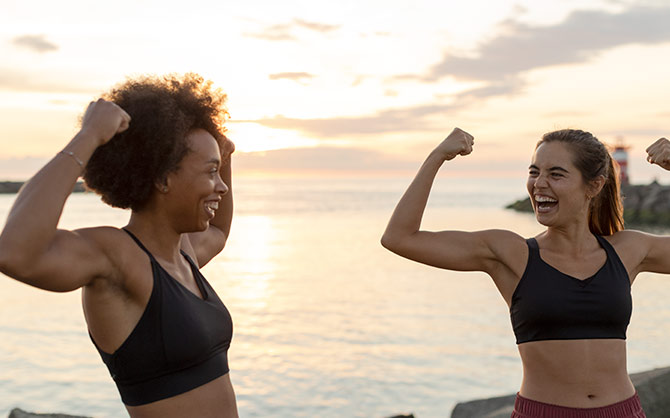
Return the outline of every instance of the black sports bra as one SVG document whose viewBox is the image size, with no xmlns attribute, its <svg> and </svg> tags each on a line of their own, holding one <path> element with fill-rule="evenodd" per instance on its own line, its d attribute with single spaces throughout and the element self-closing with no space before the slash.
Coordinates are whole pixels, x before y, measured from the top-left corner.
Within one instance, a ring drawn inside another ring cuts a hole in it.
<svg viewBox="0 0 670 418">
<path fill-rule="evenodd" d="M 524 273 L 514 292 L 510 309 L 510 316 L 517 344 L 533 341 L 579 339 L 626 339 L 626 332 L 632 312 L 631 289 L 629 278 L 625 268 L 611 244 L 604 238 L 596 236 L 599 243 L 606 252 L 607 260 L 596 274 L 584 280 L 580 280 L 559 271 L 541 259 L 537 242 L 534 238 L 526 239 L 529 250 L 528 262 Z"/>
<path fill-rule="evenodd" d="M 111 355 L 96 347 L 116 384 L 124 404 L 131 406 L 141 405 L 178 395 L 207 383 L 229 372 L 227 353 L 232 337 L 232 320 L 228 311 L 190 257 L 182 251 L 183 255 L 190 265 L 194 277 L 204 299 L 197 296 L 168 274 L 134 235 L 125 230 L 149 257 L 153 274 L 153 289 L 145 310 L 136 326 L 119 348 Z"/>
</svg>

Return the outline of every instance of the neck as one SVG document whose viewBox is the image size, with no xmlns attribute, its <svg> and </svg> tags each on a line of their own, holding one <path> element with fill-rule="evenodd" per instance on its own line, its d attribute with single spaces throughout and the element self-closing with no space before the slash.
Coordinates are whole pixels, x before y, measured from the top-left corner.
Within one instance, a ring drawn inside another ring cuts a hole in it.
<svg viewBox="0 0 670 418">
<path fill-rule="evenodd" d="M 540 236 L 545 248 L 549 248 L 564 253 L 572 254 L 576 257 L 583 255 L 585 251 L 594 246 L 599 246 L 594 235 L 590 230 L 586 221 L 570 225 L 558 227 L 550 227 L 543 233 Z"/>
<path fill-rule="evenodd" d="M 129 231 L 136 235 L 153 255 L 158 258 L 171 261 L 176 261 L 180 259 L 180 254 L 182 235 L 174 229 L 164 216 L 163 216 L 148 209 L 137 212 L 133 211 L 126 227 Z"/>
</svg>

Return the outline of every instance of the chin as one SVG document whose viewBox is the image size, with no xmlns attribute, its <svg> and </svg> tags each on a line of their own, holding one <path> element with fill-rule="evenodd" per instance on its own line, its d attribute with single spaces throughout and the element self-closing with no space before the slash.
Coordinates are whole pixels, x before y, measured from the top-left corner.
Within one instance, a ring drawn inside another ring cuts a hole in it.
<svg viewBox="0 0 670 418">
<path fill-rule="evenodd" d="M 542 216 L 542 214 L 539 214 L 539 216 L 536 212 L 536 221 L 540 224 L 546 227 L 549 227 L 553 225 L 554 223 L 552 220 Z"/>
</svg>

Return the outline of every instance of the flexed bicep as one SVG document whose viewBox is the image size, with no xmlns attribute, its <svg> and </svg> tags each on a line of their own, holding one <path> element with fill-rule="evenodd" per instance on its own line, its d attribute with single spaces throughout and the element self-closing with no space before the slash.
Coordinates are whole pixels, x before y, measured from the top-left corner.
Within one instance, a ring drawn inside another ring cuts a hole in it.
<svg viewBox="0 0 670 418">
<path fill-rule="evenodd" d="M 75 231 L 57 230 L 52 240 L 42 251 L 29 254 L 10 254 L 11 260 L 4 259 L 2 263 L 2 269 L 5 274 L 31 286 L 50 291 L 61 292 L 72 291 L 87 285 L 99 277 L 111 277 L 113 270 L 112 263 L 99 243 L 92 236 L 100 233 L 90 230 L 79 230 Z"/>
<path fill-rule="evenodd" d="M 418 262 L 440 268 L 459 271 L 481 271 L 490 272 L 495 269 L 495 265 L 500 263 L 512 265 L 516 262 L 513 253 L 509 251 L 516 244 L 523 242 L 523 238 L 512 232 L 501 230 L 485 230 L 476 232 L 458 231 L 442 231 L 436 232 L 418 231 L 396 242 L 387 242 L 383 243 L 386 248 L 399 255 Z"/>
</svg>

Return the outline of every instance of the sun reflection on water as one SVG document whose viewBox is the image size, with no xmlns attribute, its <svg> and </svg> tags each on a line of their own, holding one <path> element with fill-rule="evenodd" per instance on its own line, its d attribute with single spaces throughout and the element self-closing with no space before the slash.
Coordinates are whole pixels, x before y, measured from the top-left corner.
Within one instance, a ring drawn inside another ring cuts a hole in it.
<svg viewBox="0 0 670 418">
<path fill-rule="evenodd" d="M 268 302 L 270 287 L 270 283 L 275 276 L 278 257 L 276 244 L 277 234 L 273 219 L 267 216 L 255 215 L 248 216 L 236 216 L 234 229 L 223 253 L 213 261 L 211 266 L 206 266 L 203 271 L 212 275 L 212 281 L 214 285 L 224 298 L 232 304 L 243 304 L 247 307 L 258 309 L 264 308 Z"/>
</svg>

